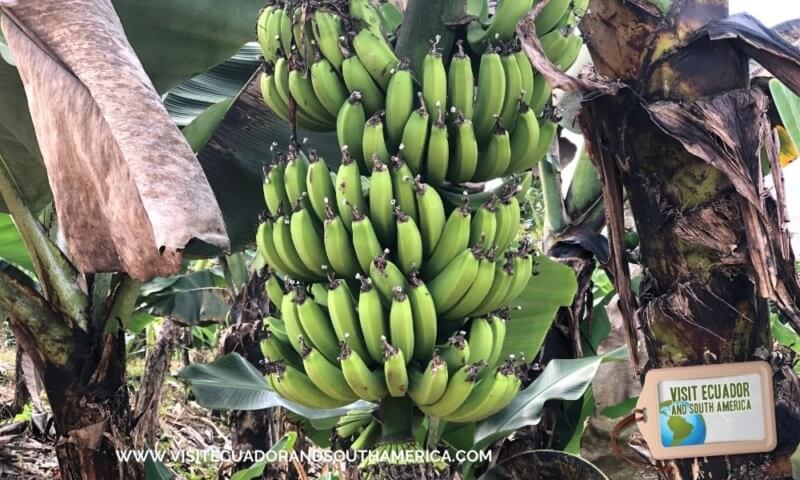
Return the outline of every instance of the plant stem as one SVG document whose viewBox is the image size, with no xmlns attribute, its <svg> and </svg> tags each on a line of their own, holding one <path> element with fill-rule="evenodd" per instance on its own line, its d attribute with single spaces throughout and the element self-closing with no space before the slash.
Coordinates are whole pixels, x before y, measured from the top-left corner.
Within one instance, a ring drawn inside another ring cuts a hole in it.
<svg viewBox="0 0 800 480">
<path fill-rule="evenodd" d="M 412 432 L 412 403 L 408 395 L 400 398 L 390 397 L 386 397 L 380 402 L 379 413 L 382 424 L 382 441 L 389 442 L 400 442 L 413 439 Z"/>
</svg>

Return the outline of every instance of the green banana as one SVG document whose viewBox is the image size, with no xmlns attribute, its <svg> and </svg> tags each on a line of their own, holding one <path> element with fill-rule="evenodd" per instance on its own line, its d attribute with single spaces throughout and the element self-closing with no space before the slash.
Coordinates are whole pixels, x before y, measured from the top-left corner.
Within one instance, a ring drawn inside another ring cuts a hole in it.
<svg viewBox="0 0 800 480">
<path fill-rule="evenodd" d="M 559 58 L 554 62 L 559 69 L 563 71 L 566 71 L 571 68 L 579 56 L 583 43 L 583 39 L 578 35 L 571 35 L 567 40 L 567 46 Z"/>
<path fill-rule="evenodd" d="M 468 336 L 470 349 L 470 361 L 475 362 L 484 361 L 488 366 L 488 362 L 491 357 L 494 340 L 493 335 L 493 331 L 489 321 L 483 317 L 471 319 L 470 328 Z"/>
<path fill-rule="evenodd" d="M 422 183 L 419 175 L 414 181 L 414 186 L 419 218 L 419 226 L 422 238 L 422 242 L 423 254 L 425 258 L 430 258 L 438 245 L 444 230 L 447 219 L 445 213 L 443 202 L 437 191 L 432 187 L 426 184 Z"/>
<path fill-rule="evenodd" d="M 429 359 L 433 353 L 438 332 L 438 320 L 436 307 L 432 296 L 426 284 L 421 280 L 416 272 L 411 272 L 409 279 L 409 288 L 407 292 L 411 304 L 411 308 L 414 327 L 414 349 L 413 358 L 421 362 Z"/>
<path fill-rule="evenodd" d="M 265 281 L 265 291 L 270 302 L 275 306 L 276 310 L 279 310 L 281 305 L 284 293 L 281 283 L 278 279 L 277 275 L 274 271 L 270 271 Z"/>
<path fill-rule="evenodd" d="M 454 155 L 449 164 L 447 175 L 448 180 L 458 183 L 467 182 L 473 177 L 477 168 L 479 152 L 472 121 L 464 116 L 459 110 L 453 123 L 456 138 Z"/>
<path fill-rule="evenodd" d="M 503 1 L 498 3 L 493 16 L 489 20 L 490 22 L 485 31 L 479 31 L 474 37 L 470 39 L 470 43 L 477 45 L 481 42 L 492 41 L 496 39 L 505 42 L 511 40 L 515 36 L 517 25 L 521 18 L 529 12 L 533 4 L 533 0 L 515 0 L 513 1 Z"/>
<path fill-rule="evenodd" d="M 401 287 L 395 287 L 389 315 L 389 329 L 390 337 L 394 346 L 402 351 L 406 360 L 410 361 L 414 352 L 414 346 L 415 342 L 414 333 L 414 322 L 411 304 L 409 298 Z M 384 344 L 384 350 L 388 346 Z"/>
<path fill-rule="evenodd" d="M 334 272 L 343 277 L 348 278 L 353 278 L 360 269 L 350 233 L 346 228 L 341 217 L 335 214 L 331 208 L 326 209 L 327 217 L 325 221 L 323 239 L 325 252 L 329 262 Z"/>
<path fill-rule="evenodd" d="M 417 405 L 423 412 L 434 417 L 444 417 L 456 411 L 466 400 L 470 395 L 475 385 L 476 380 L 481 367 L 475 364 L 470 364 L 462 367 L 449 377 L 447 387 L 440 399 L 433 403 L 428 405 Z"/>
<path fill-rule="evenodd" d="M 327 314 L 320 305 L 308 297 L 304 292 L 300 291 L 296 295 L 294 300 L 297 306 L 297 312 L 302 328 L 305 333 L 304 338 L 311 343 L 311 345 L 322 353 L 330 361 L 335 362 L 340 350 L 338 345 L 337 338 Z"/>
<path fill-rule="evenodd" d="M 279 363 L 273 363 L 271 367 L 277 369 L 274 384 L 280 394 L 293 401 L 312 408 L 326 409 L 339 408 L 351 402 L 336 399 L 329 396 L 319 389 L 311 380 L 308 376 L 299 370 L 287 365 Z"/>
<path fill-rule="evenodd" d="M 372 32 L 375 35 L 382 35 L 381 25 L 382 26 L 379 12 L 371 0 L 349 0 L 349 12 L 352 19 L 355 20 L 357 25 L 365 28 Z"/>
<path fill-rule="evenodd" d="M 410 217 L 416 222 L 418 222 L 418 215 L 415 191 L 413 179 L 413 173 L 405 161 L 399 156 L 393 156 L 390 163 L 390 169 L 392 180 L 392 190 L 398 206 Z"/>
<path fill-rule="evenodd" d="M 275 38 L 274 26 L 276 21 L 279 22 L 283 12 L 274 6 L 268 6 L 262 10 L 259 16 L 257 24 L 257 39 L 265 60 L 269 62 L 275 60 L 279 44 L 279 40 Z"/>
<path fill-rule="evenodd" d="M 360 282 L 360 293 L 358 301 L 358 311 L 359 321 L 365 344 L 370 357 L 377 363 L 383 363 L 383 349 L 381 338 L 388 335 L 386 312 L 379 294 L 370 279 L 359 274 L 357 278 Z"/>
<path fill-rule="evenodd" d="M 465 200 L 461 207 L 453 210 L 448 218 L 441 235 L 432 254 L 426 260 L 424 269 L 422 270 L 423 278 L 430 279 L 436 276 L 459 254 L 468 247 L 470 233 L 471 213 L 469 209 L 468 204 Z"/>
<path fill-rule="evenodd" d="M 356 34 L 352 41 L 353 46 L 356 53 L 364 66 L 375 81 L 382 89 L 386 89 L 390 79 L 392 70 L 397 66 L 399 62 L 392 48 L 384 38 L 382 34 L 378 35 L 373 33 L 366 29 L 363 29 Z"/>
<path fill-rule="evenodd" d="M 516 125 L 510 137 L 511 149 L 511 157 L 509 165 L 505 173 L 508 174 L 525 171 L 533 167 L 539 161 L 532 154 L 538 144 L 539 136 L 539 124 L 535 114 L 524 102 L 520 102 L 518 107 L 519 109 Z"/>
<path fill-rule="evenodd" d="M 457 303 L 450 309 L 441 314 L 442 319 L 459 319 L 469 316 L 481 303 L 488 294 L 491 289 L 496 271 L 495 249 L 491 248 L 484 256 L 479 263 L 478 272 L 472 284 Z"/>
<path fill-rule="evenodd" d="M 335 430 L 337 435 L 341 438 L 348 438 L 360 432 L 368 426 L 373 420 L 372 410 L 352 410 L 347 412 L 344 416 L 340 417 L 337 422 Z"/>
<path fill-rule="evenodd" d="M 348 339 L 342 342 L 340 355 L 339 355 L 342 372 L 347 383 L 351 390 L 361 399 L 372 402 L 377 402 L 388 394 L 382 369 L 370 370 L 368 366 L 356 351 L 352 350 L 348 344 Z"/>
<path fill-rule="evenodd" d="M 565 52 L 568 45 L 567 40 L 563 33 L 559 30 L 555 30 L 544 35 L 539 38 L 542 47 L 542 51 L 551 62 L 555 62 Z"/>
<path fill-rule="evenodd" d="M 305 372 L 314 385 L 327 395 L 335 399 L 349 403 L 355 401 L 358 397 L 350 388 L 347 383 L 342 372 L 336 364 L 332 362 L 318 351 L 308 345 L 302 336 L 299 340 L 302 351 L 302 360 Z"/>
<path fill-rule="evenodd" d="M 504 196 L 497 211 L 497 216 L 498 232 L 495 238 L 495 242 L 500 252 L 505 251 L 515 238 L 520 224 L 521 213 L 519 201 L 513 191 L 511 193 Z"/>
<path fill-rule="evenodd" d="M 396 258 L 399 268 L 407 275 L 419 268 L 422 263 L 423 258 L 422 243 L 422 237 L 415 220 L 408 215 L 393 202 L 394 212 L 396 217 L 397 247 L 397 253 Z"/>
<path fill-rule="evenodd" d="M 336 70 L 340 72 L 344 58 L 339 47 L 339 38 L 344 35 L 343 24 L 340 16 L 324 10 L 317 10 L 314 14 L 312 24 L 312 28 L 316 44 L 323 55 Z"/>
<path fill-rule="evenodd" d="M 509 372 L 505 369 L 499 369 L 492 375 L 488 375 L 480 380 L 467 399 L 457 410 L 444 417 L 447 421 L 463 423 L 463 422 L 476 421 L 486 417 L 492 412 L 500 409 L 504 407 L 503 403 L 507 397 L 507 393 L 515 384 L 516 377 L 513 371 Z"/>
<path fill-rule="evenodd" d="M 365 344 L 354 300 L 347 283 L 339 279 L 331 279 L 328 284 L 328 309 L 332 326 L 339 341 L 343 341 L 349 336 L 350 347 L 354 350 L 364 359 L 370 359 L 369 354 Z"/>
<path fill-rule="evenodd" d="M 506 262 L 497 261 L 496 269 L 491 289 L 488 294 L 484 297 L 480 304 L 472 313 L 473 316 L 484 315 L 497 309 L 503 306 L 503 302 L 508 293 L 508 291 L 514 278 L 513 259 L 507 259 Z"/>
<path fill-rule="evenodd" d="M 307 61 L 313 58 L 313 33 L 310 20 L 307 14 L 308 12 L 305 6 L 295 8 L 292 23 L 292 35 L 296 47 L 294 51 L 298 53 L 300 58 Z"/>
<path fill-rule="evenodd" d="M 382 255 L 376 256 L 370 264 L 369 275 L 382 298 L 385 304 L 390 305 L 394 297 L 394 291 L 395 287 L 400 287 L 405 292 L 408 288 L 408 284 L 404 275 L 397 265 L 387 259 L 390 250 L 386 249 Z"/>
<path fill-rule="evenodd" d="M 552 93 L 552 89 L 549 83 L 540 75 L 536 73 L 534 83 L 534 90 L 529 103 L 531 109 L 537 116 L 541 116 L 544 108 L 550 99 Z"/>
<path fill-rule="evenodd" d="M 431 48 L 423 60 L 422 75 L 422 91 L 426 102 L 427 110 L 435 117 L 443 117 L 447 111 L 447 100 L 448 80 L 444 65 L 441 51 L 438 47 L 441 38 L 438 34 L 435 39 L 431 44 Z"/>
<path fill-rule="evenodd" d="M 350 154 L 358 163 L 362 173 L 367 174 L 368 170 L 363 154 L 363 133 L 366 122 L 366 116 L 362 102 L 362 94 L 358 90 L 349 95 L 348 99 L 341 107 L 337 116 L 337 137 L 338 143 L 342 148 L 346 147 Z"/>
<path fill-rule="evenodd" d="M 305 337 L 305 332 L 300 321 L 295 300 L 297 293 L 298 286 L 290 286 L 288 293 L 284 295 L 281 310 L 287 335 L 291 346 L 298 353 L 302 352 L 299 341 L 299 337 Z"/>
<path fill-rule="evenodd" d="M 488 251 L 494 243 L 497 227 L 497 220 L 495 215 L 496 209 L 496 197 L 493 197 L 478 208 L 472 218 L 470 232 L 469 246 L 473 247 L 480 242 L 484 245 L 484 251 Z"/>
<path fill-rule="evenodd" d="M 276 216 L 283 210 L 290 207 L 291 204 L 286 193 L 284 186 L 284 170 L 285 166 L 279 157 L 273 164 L 265 168 L 263 191 L 268 210 L 271 215 Z"/>
<path fill-rule="evenodd" d="M 514 267 L 515 273 L 514 278 L 502 303 L 506 305 L 515 300 L 522 292 L 528 284 L 533 271 L 533 260 L 531 255 L 522 251 L 518 251 L 514 258 Z"/>
<path fill-rule="evenodd" d="M 535 73 L 531 62 L 523 50 L 517 50 L 511 54 L 515 57 L 520 73 L 522 92 L 522 102 L 529 104 L 533 95 L 535 84 Z"/>
<path fill-rule="evenodd" d="M 394 244 L 396 233 L 396 229 L 393 208 L 394 197 L 392 180 L 389 168 L 379 159 L 377 155 L 372 156 L 372 173 L 370 179 L 369 207 L 370 211 L 370 218 L 381 245 L 390 246 Z"/>
<path fill-rule="evenodd" d="M 351 93 L 358 91 L 362 96 L 365 112 L 367 116 L 371 116 L 385 107 L 385 98 L 384 94 L 375 82 L 359 58 L 351 53 L 346 47 L 342 47 L 341 51 L 345 59 L 342 65 L 342 76 L 346 86 Z"/>
<path fill-rule="evenodd" d="M 335 190 L 331 174 L 326 162 L 321 159 L 317 154 L 315 150 L 311 149 L 308 154 L 309 164 L 306 174 L 306 186 L 309 202 L 316 217 L 320 222 L 324 222 L 327 218 L 327 210 L 330 209 L 335 213 L 339 211 L 336 204 L 330 202 L 335 202 Z"/>
<path fill-rule="evenodd" d="M 387 388 L 389 395 L 393 397 L 404 397 L 408 391 L 409 379 L 406 365 L 406 361 L 403 350 L 388 343 L 384 336 L 383 340 L 385 356 L 385 360 L 383 369 Z"/>
<path fill-rule="evenodd" d="M 260 80 L 260 86 L 262 98 L 269 109 L 283 120 L 288 123 L 290 122 L 288 107 L 279 96 L 275 84 L 275 78 L 273 74 L 262 73 Z"/>
<path fill-rule="evenodd" d="M 551 0 L 542 10 L 536 18 L 535 20 L 536 32 L 537 36 L 541 37 L 555 28 L 564 15 L 570 10 L 571 4 L 571 0 Z"/>
<path fill-rule="evenodd" d="M 316 52 L 315 54 L 316 58 L 310 69 L 311 84 L 316 97 L 327 113 L 334 118 L 338 115 L 341 106 L 347 101 L 349 93 L 346 87 L 329 61 Z"/>
<path fill-rule="evenodd" d="M 502 352 L 506 336 L 506 320 L 497 314 L 489 318 L 493 341 L 491 354 L 487 360 L 487 364 L 489 368 L 493 368 L 497 363 Z"/>
<path fill-rule="evenodd" d="M 283 7 L 283 15 L 281 19 L 280 32 L 279 32 L 281 47 L 283 51 L 283 55 L 288 56 L 292 53 L 292 46 L 293 34 L 292 27 L 293 15 L 288 5 Z"/>
<path fill-rule="evenodd" d="M 540 133 L 537 145 L 531 154 L 532 159 L 535 163 L 540 161 L 548 153 L 553 142 L 556 138 L 558 125 L 556 123 L 543 119 L 540 124 Z"/>
<path fill-rule="evenodd" d="M 438 312 L 444 312 L 452 308 L 470 287 L 474 281 L 478 272 L 479 263 L 482 255 L 483 243 L 479 242 L 474 247 L 464 250 L 450 262 L 448 266 L 430 282 L 429 288 Z"/>
<path fill-rule="evenodd" d="M 323 124 L 335 126 L 335 116 L 328 112 L 317 97 L 314 91 L 309 72 L 304 72 L 298 67 L 291 69 L 289 75 L 289 90 L 299 109 L 307 114 L 315 120 Z"/>
<path fill-rule="evenodd" d="M 510 136 L 507 129 L 498 120 L 493 134 L 486 149 L 482 154 L 478 162 L 478 166 L 472 179 L 476 181 L 487 180 L 499 177 L 505 173 L 510 163 L 512 154 L 511 147 Z"/>
<path fill-rule="evenodd" d="M 291 270 L 283 261 L 280 256 L 274 243 L 274 221 L 270 219 L 265 218 L 258 227 L 256 236 L 257 248 L 259 253 L 269 266 L 276 270 L 285 274 L 289 273 Z"/>
<path fill-rule="evenodd" d="M 302 280 L 317 280 L 319 275 L 308 268 L 301 258 L 292 240 L 290 221 L 287 217 L 283 216 L 276 219 L 274 223 L 273 234 L 273 239 L 275 250 L 288 269 L 286 273 L 294 278 Z"/>
<path fill-rule="evenodd" d="M 379 422 L 373 419 L 364 429 L 361 433 L 353 442 L 350 446 L 350 450 L 357 452 L 360 451 L 366 451 L 372 448 L 376 443 L 379 440 L 381 431 Z"/>
<path fill-rule="evenodd" d="M 477 94 L 475 102 L 475 113 L 473 119 L 474 128 L 477 140 L 480 145 L 486 144 L 492 135 L 496 121 L 496 117 L 502 111 L 506 94 L 506 79 L 502 60 L 497 51 L 490 49 L 482 55 L 479 69 Z"/>
<path fill-rule="evenodd" d="M 301 357 L 290 345 L 279 340 L 274 333 L 267 329 L 265 337 L 260 343 L 260 348 L 263 355 L 268 361 L 273 362 L 281 361 L 294 367 L 299 369 L 303 369 L 303 363 Z"/>
<path fill-rule="evenodd" d="M 437 347 L 438 352 L 442 359 L 447 364 L 448 369 L 451 374 L 455 371 L 467 365 L 470 359 L 470 350 L 469 345 L 465 337 L 466 332 L 462 331 L 458 331 L 452 335 L 444 345 Z"/>
<path fill-rule="evenodd" d="M 337 173 L 336 182 L 336 203 L 341 217 L 346 228 L 351 231 L 353 219 L 352 211 L 355 209 L 368 215 L 368 208 L 362 191 L 361 176 L 359 172 L 359 166 L 354 162 L 347 146 L 342 146 L 342 154 L 341 163 Z"/>
<path fill-rule="evenodd" d="M 374 167 L 374 158 L 376 157 L 384 164 L 388 164 L 390 157 L 384 134 L 384 127 L 382 118 L 384 111 L 377 111 L 366 123 L 363 132 L 362 148 L 368 167 Z"/>
<path fill-rule="evenodd" d="M 389 143 L 393 148 L 397 148 L 402 142 L 403 131 L 414 108 L 414 82 L 412 74 L 409 69 L 409 63 L 408 59 L 403 59 L 394 71 L 389 81 L 386 92 L 386 132 L 388 137 Z"/>
<path fill-rule="evenodd" d="M 519 102 L 523 97 L 523 84 L 521 70 L 517 61 L 517 57 L 510 52 L 500 56 L 504 69 L 506 81 L 505 97 L 503 106 L 501 110 L 499 118 L 503 126 L 510 130 L 514 130 L 516 123 Z"/>
<path fill-rule="evenodd" d="M 307 209 L 301 208 L 292 213 L 290 224 L 290 231 L 292 242 L 299 257 L 307 269 L 320 277 L 325 277 L 328 260 L 326 255 L 322 236 L 318 234 L 311 212 Z"/>
<path fill-rule="evenodd" d="M 443 395 L 447 387 L 448 381 L 448 373 L 447 366 L 438 355 L 434 355 L 428 364 L 424 372 L 420 372 L 414 369 L 410 369 L 408 394 L 417 405 L 429 405 L 438 401 Z"/>
<path fill-rule="evenodd" d="M 442 114 L 440 113 L 438 120 L 433 123 L 430 132 L 426 157 L 426 161 L 424 167 L 426 180 L 433 185 L 440 185 L 446 178 L 450 160 L 449 154 L 450 150 L 448 136 L 448 130 Z"/>
<path fill-rule="evenodd" d="M 422 170 L 425 157 L 430 129 L 430 116 L 426 108 L 422 93 L 418 93 L 420 107 L 412 112 L 403 130 L 402 141 L 399 149 L 404 160 L 414 174 L 419 174 Z"/>
<path fill-rule="evenodd" d="M 374 258 L 381 254 L 382 250 L 374 228 L 369 217 L 363 214 L 357 208 L 353 208 L 352 213 L 352 218 L 353 244 L 358 262 L 363 272 L 368 273 L 371 265 Z"/>
<path fill-rule="evenodd" d="M 447 91 L 449 103 L 448 108 L 452 111 L 460 112 L 463 118 L 471 120 L 474 112 L 474 91 L 475 85 L 471 59 L 465 52 L 463 46 L 463 40 L 457 42 L 458 51 L 453 55 L 448 72 L 448 86 Z"/>
<path fill-rule="evenodd" d="M 275 87 L 283 102 L 288 107 L 289 104 L 294 101 L 289 90 L 289 64 L 287 59 L 281 56 L 277 60 L 274 65 Z"/>
<path fill-rule="evenodd" d="M 277 338 L 278 340 L 291 348 L 291 343 L 283 319 L 272 316 L 269 316 L 264 318 L 263 322 L 266 330 Z"/>
<path fill-rule="evenodd" d="M 289 160 L 286 165 L 284 172 L 284 186 L 289 203 L 288 208 L 294 207 L 294 203 L 300 201 L 303 207 L 308 208 L 312 208 L 309 200 L 307 197 L 307 179 L 309 163 L 309 159 L 303 152 L 292 147 L 289 151 Z"/>
</svg>

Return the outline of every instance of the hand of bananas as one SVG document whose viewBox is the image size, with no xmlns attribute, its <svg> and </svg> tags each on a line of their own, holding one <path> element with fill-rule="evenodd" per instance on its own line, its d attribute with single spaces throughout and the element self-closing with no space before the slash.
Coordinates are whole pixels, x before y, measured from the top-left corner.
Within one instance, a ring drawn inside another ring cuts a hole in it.
<svg viewBox="0 0 800 480">
<path fill-rule="evenodd" d="M 542 114 L 552 92 L 546 81 L 535 72 L 527 56 L 521 51 L 515 31 L 518 21 L 530 10 L 534 0 L 503 0 L 490 16 L 487 2 L 484 15 L 469 26 L 466 33 L 467 49 L 461 40 L 451 60 L 443 57 L 438 39 L 434 39 L 420 73 L 410 71 L 407 60 L 397 58 L 390 39 L 382 29 L 380 11 L 368 0 L 333 0 L 323 7 L 301 0 L 288 0 L 267 6 L 259 16 L 257 33 L 267 66 L 260 83 L 266 105 L 288 123 L 294 119 L 299 126 L 313 131 L 336 131 L 340 147 L 346 146 L 364 174 L 371 171 L 374 154 L 386 165 L 393 154 L 401 156 L 412 175 L 422 174 L 428 184 L 477 182 L 528 170 L 543 158 L 554 138 L 556 126 Z M 551 0 L 536 19 L 536 29 L 547 56 L 564 70 L 575 62 L 583 42 L 574 31 L 578 19 L 585 11 L 588 0 Z"/>
<path fill-rule="evenodd" d="M 502 310 L 522 292 L 533 272 L 533 255 L 528 241 L 514 242 L 521 218 L 515 183 L 473 211 L 465 203 L 449 212 L 436 189 L 412 176 L 409 167 L 397 156 L 386 166 L 375 153 L 372 174 L 365 179 L 345 147 L 339 169 L 334 175 L 315 151 L 292 148 L 286 156 L 275 152 L 275 161 L 265 170 L 264 193 L 267 211 L 257 233 L 258 250 L 269 266 L 283 277 L 271 276 L 265 285 L 271 301 L 280 308 L 281 318 L 270 318 L 262 349 L 270 364 L 270 382 L 278 393 L 295 402 L 315 408 L 339 407 L 360 398 L 374 403 L 386 396 L 410 396 L 422 411 L 453 421 L 471 421 L 483 418 L 509 403 L 520 384 L 516 378 L 514 362 L 500 359 L 505 336 L 505 315 Z"/>
</svg>

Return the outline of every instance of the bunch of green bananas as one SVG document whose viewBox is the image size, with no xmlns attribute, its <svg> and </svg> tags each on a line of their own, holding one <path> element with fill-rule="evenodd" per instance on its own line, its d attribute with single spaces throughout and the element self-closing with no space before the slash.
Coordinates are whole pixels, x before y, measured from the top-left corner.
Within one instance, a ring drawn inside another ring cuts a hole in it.
<svg viewBox="0 0 800 480">
<path fill-rule="evenodd" d="M 279 153 L 265 172 L 264 193 L 268 211 L 256 233 L 258 250 L 269 266 L 283 277 L 271 276 L 265 284 L 269 298 L 280 308 L 281 317 L 267 320 L 268 334 L 262 345 L 265 357 L 274 364 L 269 378 L 276 391 L 290 400 L 317 408 L 333 408 L 360 399 L 375 402 L 388 395 L 399 397 L 409 395 L 424 412 L 454 421 L 469 421 L 485 417 L 510 402 L 512 385 L 518 390 L 513 362 L 503 362 L 500 357 L 505 337 L 504 308 L 521 294 L 533 272 L 533 255 L 528 241 L 514 242 L 521 215 L 514 183 L 472 212 L 466 202 L 448 213 L 437 190 L 418 178 L 412 179 L 407 165 L 395 156 L 387 168 L 375 154 L 372 174 L 364 179 L 345 147 L 339 169 L 334 175 L 316 152 L 292 148 L 285 157 Z"/>
<path fill-rule="evenodd" d="M 350 0 L 348 17 L 344 18 L 338 13 L 349 8 L 340 1 L 333 0 L 323 8 L 300 1 L 288 1 L 268 5 L 260 14 L 257 26 L 258 40 L 268 68 L 261 78 L 262 97 L 269 108 L 286 121 L 290 122 L 290 110 L 294 110 L 298 126 L 314 131 L 332 131 L 336 129 L 338 113 L 351 92 L 359 91 L 370 113 L 383 107 L 384 95 L 390 72 L 399 63 L 382 29 L 381 12 L 368 0 Z M 351 25 L 359 26 L 358 32 L 347 29 Z"/>
<path fill-rule="evenodd" d="M 349 19 L 321 8 L 309 13 L 305 7 L 266 7 L 259 20 L 259 36 L 268 66 L 261 79 L 262 94 L 267 105 L 284 120 L 290 121 L 290 105 L 294 105 L 295 119 L 301 127 L 316 131 L 336 130 L 340 147 L 346 146 L 364 174 L 371 172 L 375 155 L 386 165 L 393 155 L 401 156 L 413 175 L 421 174 L 429 184 L 479 182 L 528 170 L 544 157 L 556 134 L 556 125 L 543 114 L 552 92 L 548 83 L 535 70 L 520 46 L 515 31 L 518 21 L 530 10 L 534 0 L 508 0 L 501 2 L 490 16 L 487 2 L 484 14 L 470 25 L 466 37 L 468 49 L 461 40 L 449 62 L 444 59 L 435 38 L 419 72 L 412 72 L 406 59 L 397 59 L 390 41 L 382 31 L 379 11 L 367 0 L 349 0 Z M 536 30 L 547 56 L 564 70 L 574 63 L 584 42 L 574 29 L 589 0 L 551 0 L 536 19 Z M 291 18 L 305 23 L 309 28 L 278 28 Z M 296 32 L 309 31 L 307 47 L 298 48 Z M 362 27 L 356 32 L 348 31 L 351 25 Z"/>
</svg>

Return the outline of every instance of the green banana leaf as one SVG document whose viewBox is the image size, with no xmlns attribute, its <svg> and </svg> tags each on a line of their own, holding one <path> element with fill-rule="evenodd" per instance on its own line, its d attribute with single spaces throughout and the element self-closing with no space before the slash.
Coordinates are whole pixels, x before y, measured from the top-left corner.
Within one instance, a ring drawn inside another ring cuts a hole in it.
<svg viewBox="0 0 800 480">
<path fill-rule="evenodd" d="M 317 420 L 341 416 L 353 409 L 371 409 L 375 406 L 369 402 L 359 401 L 341 408 L 326 410 L 309 408 L 284 399 L 272 391 L 261 373 L 239 354 L 233 353 L 221 357 L 210 363 L 204 364 L 193 364 L 180 371 L 179 376 L 187 381 L 198 402 L 206 408 L 216 410 L 259 410 L 280 406 L 305 418 Z"/>
<path fill-rule="evenodd" d="M 507 324 L 507 335 L 501 359 L 510 354 L 522 354 L 528 359 L 533 359 L 540 349 L 560 307 L 565 307 L 571 304 L 577 289 L 577 281 L 572 269 L 541 254 L 535 258 L 534 274 L 528 285 L 519 298 L 512 303 L 522 309 L 512 310 L 511 317 Z"/>
<path fill-rule="evenodd" d="M 237 0 L 226 2 L 223 9 L 217 0 L 161 0 L 156 2 L 144 0 L 114 0 L 113 4 L 119 15 L 129 39 L 158 91 L 163 93 L 232 56 L 254 35 L 254 27 L 259 9 L 263 7 L 263 0 Z M 0 154 L 5 158 L 31 209 L 36 212 L 50 201 L 51 196 L 45 170 L 28 110 L 24 89 L 15 68 L 5 61 L 0 61 Z M 5 207 L 0 201 L 0 210 L 5 211 Z"/>
<path fill-rule="evenodd" d="M 28 252 L 10 215 L 6 214 L 0 214 L 0 259 L 7 261 L 7 262 L 22 268 L 33 274 L 34 267 Z"/>
<path fill-rule="evenodd" d="M 516 430 L 539 423 L 545 402 L 556 399 L 567 400 L 576 400 L 582 397 L 591 383 L 600 365 L 604 360 L 604 356 L 596 356 L 577 359 L 557 359 L 550 361 L 537 379 L 517 396 L 512 403 L 498 413 L 479 423 L 475 431 L 474 449 L 485 449 L 492 443 Z M 615 356 L 618 352 L 612 352 Z"/>
<path fill-rule="evenodd" d="M 257 480 L 262 478 L 267 464 L 271 463 L 270 460 L 276 458 L 276 455 L 266 455 L 264 459 L 253 464 L 247 469 L 238 471 L 232 475 L 231 480 Z M 277 442 L 271 447 L 269 451 L 274 453 L 291 451 L 293 449 L 297 439 L 297 432 L 288 432 Z"/>
<path fill-rule="evenodd" d="M 145 462 L 145 478 L 148 480 L 173 480 L 176 478 L 168 468 L 162 462 L 155 459 L 154 455 L 151 454 L 146 457 Z"/>
<path fill-rule="evenodd" d="M 221 323 L 225 318 L 230 308 L 226 296 L 228 289 L 224 277 L 211 270 L 204 270 L 186 274 L 156 279 L 143 285 L 138 302 L 143 305 L 142 310 L 154 316 L 169 316 L 186 325 L 195 325 L 201 323 Z M 146 318 L 139 317 L 136 322 L 146 321 Z M 133 325 L 127 327 L 132 329 Z"/>
<path fill-rule="evenodd" d="M 775 105 L 779 113 L 782 122 L 794 145 L 800 145 L 800 98 L 778 80 L 773 78 L 769 83 L 770 91 Z"/>
</svg>

